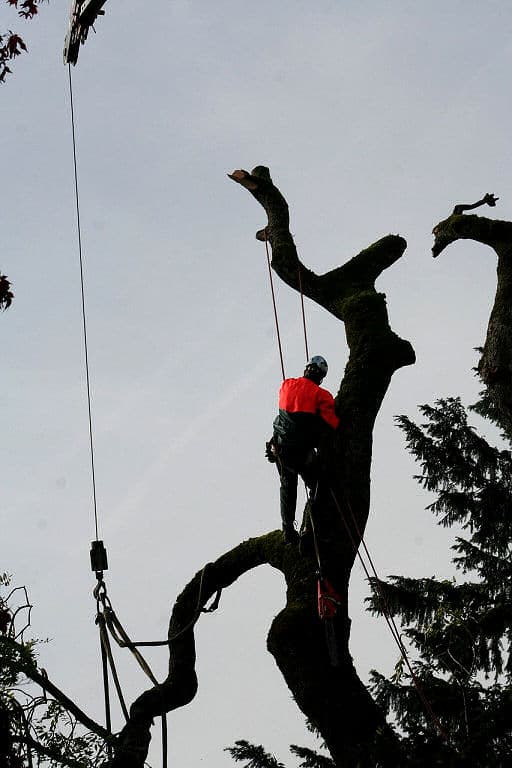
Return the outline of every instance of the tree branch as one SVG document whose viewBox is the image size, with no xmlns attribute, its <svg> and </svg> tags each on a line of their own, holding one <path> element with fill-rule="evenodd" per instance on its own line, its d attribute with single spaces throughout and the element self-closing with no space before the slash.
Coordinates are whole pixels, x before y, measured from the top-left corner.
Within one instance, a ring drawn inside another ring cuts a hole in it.
<svg viewBox="0 0 512 768">
<path fill-rule="evenodd" d="M 265 210 L 268 220 L 265 233 L 272 247 L 272 267 L 281 278 L 294 289 L 299 290 L 299 268 L 304 294 L 344 322 L 350 355 L 336 400 L 341 423 L 334 445 L 327 446 L 322 458 L 329 467 L 330 483 L 347 518 L 355 517 L 354 538 L 358 544 L 368 516 L 372 434 L 374 422 L 394 372 L 401 367 L 415 363 L 415 355 L 411 344 L 397 336 L 390 328 L 384 295 L 375 290 L 375 279 L 402 256 L 407 242 L 398 235 L 385 236 L 339 267 L 321 276 L 316 275 L 300 262 L 289 228 L 288 206 L 284 197 L 273 183 L 268 168 L 258 165 L 251 173 L 241 169 L 235 171 L 228 176 L 249 191 Z M 355 555 L 354 548 L 340 524 L 338 512 L 331 515 L 330 526 L 336 539 L 345 541 L 344 551 L 336 552 L 332 560 L 341 559 L 350 569 Z"/>
<path fill-rule="evenodd" d="M 25 744 L 33 749 L 40 754 L 64 766 L 68 766 L 70 768 L 87 768 L 87 763 L 70 758 L 63 755 L 57 750 L 45 746 L 29 736 L 19 737 L 14 736 L 12 739 L 13 742 Z"/>
<path fill-rule="evenodd" d="M 323 493 L 315 500 L 315 526 L 322 553 L 322 565 L 343 601 L 332 624 L 339 652 L 339 666 L 332 667 L 327 649 L 325 627 L 318 617 L 316 601 L 317 564 L 313 558 L 300 555 L 297 547 L 285 546 L 279 531 L 242 543 L 197 574 L 178 597 L 172 613 L 169 630 L 170 662 L 167 680 L 138 697 L 130 709 L 130 719 L 120 735 L 113 768 L 141 768 L 149 745 L 151 720 L 162 712 L 170 711 L 191 701 L 196 693 L 194 626 L 201 608 L 219 588 L 227 587 L 247 571 L 265 562 L 282 571 L 287 585 L 286 607 L 275 617 L 268 635 L 268 647 L 300 708 L 319 731 L 338 766 L 370 765 L 368 756 L 377 733 L 385 733 L 392 746 L 397 744 L 382 715 L 356 673 L 349 650 L 348 582 L 355 555 L 368 516 L 372 434 L 374 421 L 395 369 L 414 363 L 414 352 L 410 343 L 399 338 L 389 327 L 385 297 L 374 290 L 377 277 L 402 256 L 406 246 L 404 238 L 389 234 L 335 270 L 319 277 L 300 262 L 289 228 L 288 202 L 273 184 L 268 169 L 260 165 L 251 172 L 236 170 L 229 176 L 248 191 L 263 206 L 269 223 L 256 237 L 269 240 L 272 250 L 272 267 L 287 284 L 311 298 L 343 322 L 351 355 L 336 400 L 342 426 L 333 439 L 320 447 L 320 464 L 324 470 Z"/>
<path fill-rule="evenodd" d="M 455 206 L 453 210 L 452 215 L 456 215 L 463 214 L 467 210 L 472 210 L 485 204 L 495 208 L 496 203 L 499 199 L 492 194 L 486 193 L 482 199 L 472 204 L 459 204 Z"/>
<path fill-rule="evenodd" d="M 150 727 L 154 717 L 186 705 L 194 698 L 197 690 L 197 678 L 195 670 L 196 655 L 195 650 L 194 628 L 203 608 L 218 591 L 231 585 L 244 573 L 266 562 L 281 570 L 286 569 L 286 561 L 291 555 L 285 551 L 280 532 L 276 531 L 265 536 L 243 542 L 213 563 L 208 564 L 194 576 L 177 599 L 172 612 L 168 633 L 170 654 L 168 676 L 161 684 L 143 693 L 130 707 L 130 719 L 121 732 L 116 750 L 112 768 L 142 768 L 150 742 Z"/>
<path fill-rule="evenodd" d="M 236 170 L 227 176 L 248 190 L 262 206 L 267 214 L 268 224 L 256 234 L 257 239 L 270 241 L 272 249 L 272 266 L 281 279 L 296 290 L 300 290 L 300 282 L 304 295 L 321 305 L 339 319 L 344 320 L 342 301 L 357 292 L 373 289 L 375 281 L 380 274 L 402 256 L 406 247 L 406 241 L 400 236 L 389 235 L 363 251 L 344 265 L 319 276 L 304 266 L 299 260 L 293 238 L 289 230 L 289 211 L 285 198 L 273 183 L 268 168 L 262 166 L 258 166 L 250 173 L 242 169 Z M 299 267 L 301 280 L 299 282 Z"/>
<path fill-rule="evenodd" d="M 478 368 L 479 373 L 486 387 L 500 424 L 512 435 L 512 221 L 493 220 L 475 215 L 454 214 L 439 223 L 432 229 L 435 239 L 432 251 L 433 257 L 437 257 L 448 245 L 460 239 L 471 239 L 491 247 L 497 255 L 497 287 L 493 306 L 489 319 L 485 342 Z M 485 195 L 495 201 L 494 196 Z M 490 205 L 494 204 L 484 199 Z"/>
<path fill-rule="evenodd" d="M 44 675 L 43 676 L 35 667 L 23 667 L 23 672 L 27 677 L 41 686 L 44 690 L 50 694 L 81 723 L 88 729 L 109 743 L 115 743 L 115 737 L 84 713 L 75 703 Z"/>
<path fill-rule="evenodd" d="M 296 547 L 285 546 L 280 530 L 242 543 L 196 574 L 178 597 L 173 609 L 169 627 L 170 660 L 168 677 L 160 684 L 142 694 L 130 708 L 130 718 L 119 736 L 112 768 L 143 768 L 151 736 L 150 731 L 153 718 L 189 703 L 197 691 L 194 630 L 199 610 L 219 589 L 228 587 L 246 572 L 263 564 L 268 564 L 284 573 L 287 589 L 285 608 L 272 621 L 267 643 L 298 705 L 308 718 L 321 732 L 332 754 L 341 761 L 339 765 L 355 765 L 355 761 L 367 748 L 368 734 L 386 726 L 382 715 L 356 674 L 348 649 L 349 622 L 346 596 L 337 621 L 337 630 L 340 641 L 341 655 L 339 668 L 330 665 L 323 625 L 318 617 L 316 602 L 316 562 L 313 558 L 300 555 Z M 347 713 L 346 696 L 351 700 L 353 708 Z"/>
</svg>

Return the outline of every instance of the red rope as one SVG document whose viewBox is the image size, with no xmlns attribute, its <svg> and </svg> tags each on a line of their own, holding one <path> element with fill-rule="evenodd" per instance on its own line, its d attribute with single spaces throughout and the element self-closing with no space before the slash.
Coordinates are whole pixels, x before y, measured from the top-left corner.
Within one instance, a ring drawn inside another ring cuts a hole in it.
<svg viewBox="0 0 512 768">
<path fill-rule="evenodd" d="M 269 277 L 271 290 L 274 314 L 278 346 L 283 380 L 286 378 L 285 373 L 280 332 L 275 295 L 273 279 L 272 274 L 271 263 L 267 239 L 265 239 L 265 244 Z"/>
<path fill-rule="evenodd" d="M 285 374 L 283 356 L 276 301 L 269 250 L 268 245 L 268 240 L 265 238 L 265 243 L 267 262 L 271 291 L 276 330 L 279 353 L 283 380 L 285 379 Z M 303 329 L 306 360 L 307 363 L 309 359 L 308 337 L 307 328 L 302 281 L 301 268 L 300 260 L 298 260 L 298 280 L 301 305 L 301 313 Z"/>
<path fill-rule="evenodd" d="M 302 285 L 301 268 L 301 264 L 298 260 L 298 278 L 300 294 L 302 319 L 304 336 L 306 358 L 306 362 L 310 361 L 309 360 L 309 354 L 307 332 L 305 310 L 304 301 L 304 297 Z"/>
</svg>

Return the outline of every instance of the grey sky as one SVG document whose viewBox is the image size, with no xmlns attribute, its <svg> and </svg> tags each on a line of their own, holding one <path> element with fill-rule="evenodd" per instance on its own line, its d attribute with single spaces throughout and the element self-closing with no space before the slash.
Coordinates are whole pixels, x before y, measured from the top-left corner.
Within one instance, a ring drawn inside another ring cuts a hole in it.
<svg viewBox="0 0 512 768">
<path fill-rule="evenodd" d="M 468 243 L 454 245 L 434 262 L 430 256 L 432 226 L 458 202 L 472 202 L 488 191 L 501 197 L 495 216 L 509 219 L 512 17 L 506 2 L 268 2 L 109 1 L 73 72 L 75 97 L 100 525 L 109 553 L 108 589 L 120 616 L 136 639 L 163 638 L 174 597 L 201 566 L 242 540 L 278 526 L 278 485 L 274 470 L 264 459 L 280 378 L 263 246 L 253 236 L 266 221 L 250 195 L 225 177 L 234 168 L 266 164 L 291 205 L 292 228 L 303 261 L 319 273 L 345 260 L 386 233 L 399 232 L 409 241 L 405 257 L 381 278 L 394 329 L 413 343 L 419 362 L 396 375 L 376 428 L 371 515 L 366 538 L 381 573 L 449 574 L 449 536 L 437 530 L 411 477 L 415 469 L 392 417 L 443 395 L 462 393 L 469 402 L 478 389 L 471 372 L 494 292 L 495 263 L 491 252 Z M 93 535 L 67 77 L 61 54 L 69 10 L 67 2 L 52 1 L 31 24 L 17 23 L 13 10 L 0 6 L 0 27 L 22 30 L 29 47 L 0 93 L 2 108 L 2 243 L 0 268 L 14 283 L 16 302 L 1 319 L 2 439 L 0 446 L 2 566 L 30 588 L 35 635 L 53 638 L 41 651 L 41 662 L 56 681 L 96 718 L 102 718 L 102 697 L 88 549 Z M 266 629 L 285 598 L 279 575 L 260 568 L 223 596 L 219 613 L 203 618 L 197 630 L 199 693 L 192 705 L 170 716 L 170 764 L 190 768 L 201 762 L 215 768 L 232 764 L 221 748 L 242 737 L 264 744 L 286 761 L 289 742 L 309 743 L 299 716 L 265 646 Z M 364 580 L 356 565 L 352 591 L 353 653 L 363 677 L 371 665 L 389 671 L 397 655 L 384 623 L 363 615 Z M 342 326 L 307 302 L 311 351 L 329 359 L 328 389 L 337 390 L 347 356 Z M 277 287 L 288 375 L 302 371 L 303 353 L 298 298 L 284 286 Z M 147 683 L 128 659 L 120 664 L 130 699 Z M 151 653 L 158 676 L 165 674 L 166 653 Z"/>
</svg>

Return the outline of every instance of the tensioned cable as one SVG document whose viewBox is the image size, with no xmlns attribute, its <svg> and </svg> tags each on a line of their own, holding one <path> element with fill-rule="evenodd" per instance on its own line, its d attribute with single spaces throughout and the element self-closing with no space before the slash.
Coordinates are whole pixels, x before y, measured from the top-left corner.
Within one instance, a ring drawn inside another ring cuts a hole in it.
<svg viewBox="0 0 512 768">
<path fill-rule="evenodd" d="M 89 436 L 95 535 L 97 542 L 99 538 L 99 534 L 94 455 L 94 442 L 92 420 L 91 394 L 85 301 L 85 291 L 79 198 L 75 125 L 71 66 L 68 62 L 68 67 L 73 156 L 78 248 L 80 271 L 81 297 L 85 371 L 88 412 Z M 104 626 L 100 627 L 102 660 L 107 730 L 111 732 L 110 702 L 108 680 L 108 662 L 110 662 L 111 670 L 123 713 L 128 720 L 128 714 L 111 651 L 107 633 Z M 162 714 L 162 739 L 163 767 L 167 766 L 167 726 L 165 714 Z M 157 686 L 158 684 L 148 667 L 150 677 Z M 109 744 L 108 751 L 110 760 L 112 753 L 112 749 Z"/>
<path fill-rule="evenodd" d="M 412 681 L 425 710 L 438 732 L 446 743 L 449 744 L 449 739 L 424 690 L 411 664 L 407 650 L 404 644 L 392 613 L 381 586 L 381 580 L 376 569 L 375 565 L 347 496 L 344 494 L 346 503 L 349 510 L 354 527 L 368 560 L 375 579 L 376 587 L 381 603 L 382 613 L 395 643 L 410 673 Z M 329 491 L 351 542 L 355 554 L 358 558 L 368 580 L 371 585 L 371 575 L 360 550 L 350 526 L 339 504 L 333 489 L 330 486 Z M 309 512 L 309 519 L 311 524 L 315 554 L 319 570 L 319 574 L 322 579 L 322 570 L 321 559 L 311 506 Z M 311 503 L 308 486 L 304 483 L 307 499 Z M 313 498 L 314 502 L 318 489 L 318 483 Z"/>
<path fill-rule="evenodd" d="M 345 499 L 356 531 L 367 557 L 374 576 L 378 594 L 381 602 L 382 613 L 398 649 L 408 668 L 413 684 L 424 707 L 432 722 L 445 743 L 449 744 L 449 739 L 439 719 L 434 711 L 412 666 L 406 649 L 395 621 L 381 586 L 381 581 L 349 501 L 345 493 Z M 354 551 L 362 566 L 369 583 L 371 584 L 371 576 L 348 523 L 344 515 L 332 487 L 330 492 L 339 514 L 351 541 Z"/>
<path fill-rule="evenodd" d="M 85 296 L 81 228 L 78 184 L 77 161 L 75 127 L 73 93 L 71 71 L 71 64 L 68 65 L 70 103 L 73 155 L 75 196 L 76 206 L 77 228 L 78 247 L 80 271 L 82 318 L 84 347 L 84 353 L 88 414 L 91 473 L 93 501 L 95 534 L 96 542 L 99 538 L 98 517 L 97 506 L 95 473 L 93 428 L 92 423 L 91 393 L 88 354 L 87 329 L 85 303 Z"/>
</svg>

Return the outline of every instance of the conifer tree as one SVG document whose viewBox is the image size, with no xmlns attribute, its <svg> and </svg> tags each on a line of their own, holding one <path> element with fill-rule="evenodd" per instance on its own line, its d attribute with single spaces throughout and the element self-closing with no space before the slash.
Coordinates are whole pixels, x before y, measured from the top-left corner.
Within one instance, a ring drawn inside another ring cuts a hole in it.
<svg viewBox="0 0 512 768">
<path fill-rule="evenodd" d="M 453 562 L 460 576 L 453 579 L 390 577 L 387 582 L 374 583 L 374 595 L 369 601 L 372 612 L 379 613 L 385 611 L 399 618 L 412 648 L 411 659 L 413 675 L 406 671 L 402 659 L 398 664 L 393 678 L 389 679 L 374 671 L 372 688 L 377 701 L 395 718 L 401 732 L 408 766 L 466 766 L 491 768 L 510 765 L 512 750 L 512 638 L 511 573 L 512 507 L 510 434 L 503 433 L 503 447 L 495 447 L 482 437 L 469 422 L 468 415 L 459 398 L 447 398 L 419 408 L 426 421 L 419 425 L 405 416 L 398 417 L 398 424 L 405 434 L 408 447 L 422 467 L 417 479 L 424 488 L 436 494 L 435 500 L 429 507 L 442 526 L 461 532 L 455 537 Z M 473 410 L 496 422 L 496 413 L 485 395 Z"/>
</svg>

